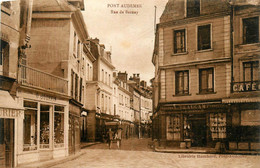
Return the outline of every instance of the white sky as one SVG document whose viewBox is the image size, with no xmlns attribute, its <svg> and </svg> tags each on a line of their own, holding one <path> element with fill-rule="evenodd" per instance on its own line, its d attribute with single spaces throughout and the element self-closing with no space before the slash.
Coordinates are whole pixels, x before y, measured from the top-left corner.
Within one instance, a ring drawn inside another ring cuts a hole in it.
<svg viewBox="0 0 260 168">
<path fill-rule="evenodd" d="M 127 71 L 130 77 L 134 73 L 140 73 L 141 79 L 146 80 L 150 85 L 149 80 L 154 77 L 154 67 L 151 61 L 154 44 L 154 16 L 155 11 L 154 6 L 157 6 L 157 23 L 159 22 L 159 18 L 161 15 L 168 0 L 85 0 L 85 10 L 83 13 L 89 34 L 93 38 L 99 38 L 101 44 L 105 44 L 106 50 L 110 50 L 112 47 L 112 62 L 118 71 Z M 143 8 L 108 8 L 108 4 L 141 4 Z M 138 11 L 138 14 L 111 14 L 111 10 L 121 10 Z"/>
</svg>

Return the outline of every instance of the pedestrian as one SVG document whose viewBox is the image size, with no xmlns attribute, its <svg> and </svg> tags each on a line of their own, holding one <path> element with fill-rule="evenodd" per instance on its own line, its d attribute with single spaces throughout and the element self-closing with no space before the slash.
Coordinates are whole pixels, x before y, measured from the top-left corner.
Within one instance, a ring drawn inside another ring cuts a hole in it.
<svg viewBox="0 0 260 168">
<path fill-rule="evenodd" d="M 121 149 L 121 145 L 122 133 L 122 128 L 120 128 L 117 130 L 116 137 L 117 135 L 116 142 L 117 140 L 117 145 L 118 149 Z"/>
<path fill-rule="evenodd" d="M 113 132 L 110 127 L 108 133 L 108 137 L 109 149 L 113 148 L 112 147 L 113 139 Z"/>
</svg>

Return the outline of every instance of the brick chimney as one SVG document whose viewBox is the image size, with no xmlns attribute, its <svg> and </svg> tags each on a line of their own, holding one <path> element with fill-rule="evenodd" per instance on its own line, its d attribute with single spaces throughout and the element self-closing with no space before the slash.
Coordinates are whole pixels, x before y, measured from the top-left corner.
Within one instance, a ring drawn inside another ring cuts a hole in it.
<svg viewBox="0 0 260 168">
<path fill-rule="evenodd" d="M 124 82 L 127 82 L 128 76 L 127 72 L 126 71 L 124 72 L 120 72 L 119 70 L 118 77 L 119 79 Z"/>
</svg>

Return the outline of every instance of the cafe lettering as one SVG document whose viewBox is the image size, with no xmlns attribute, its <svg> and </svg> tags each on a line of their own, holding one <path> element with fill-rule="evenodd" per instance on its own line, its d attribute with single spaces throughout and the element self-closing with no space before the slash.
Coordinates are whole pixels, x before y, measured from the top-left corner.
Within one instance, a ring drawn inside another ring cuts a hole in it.
<svg viewBox="0 0 260 168">
<path fill-rule="evenodd" d="M 253 82 L 249 82 L 251 83 L 234 83 L 233 86 L 233 91 L 236 92 L 241 92 L 254 91 L 258 91 L 260 87 L 259 88 L 259 83 Z"/>
</svg>

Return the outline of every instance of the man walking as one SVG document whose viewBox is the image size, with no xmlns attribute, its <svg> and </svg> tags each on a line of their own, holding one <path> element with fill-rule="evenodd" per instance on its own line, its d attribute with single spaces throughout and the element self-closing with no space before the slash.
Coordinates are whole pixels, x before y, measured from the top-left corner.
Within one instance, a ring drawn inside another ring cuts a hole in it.
<svg viewBox="0 0 260 168">
<path fill-rule="evenodd" d="M 113 148 L 112 147 L 113 139 L 113 130 L 112 132 L 111 128 L 109 128 L 108 135 L 109 140 L 108 138 L 109 143 L 108 141 L 109 145 L 109 149 Z"/>
<path fill-rule="evenodd" d="M 118 149 L 121 149 L 121 145 L 122 133 L 122 128 L 118 128 L 116 135 L 117 133 L 117 145 Z"/>
</svg>

